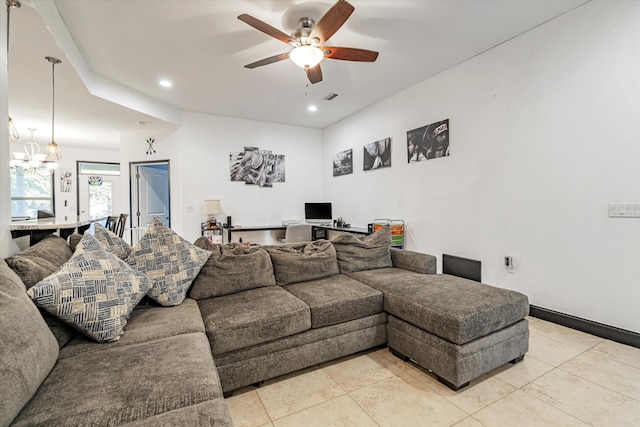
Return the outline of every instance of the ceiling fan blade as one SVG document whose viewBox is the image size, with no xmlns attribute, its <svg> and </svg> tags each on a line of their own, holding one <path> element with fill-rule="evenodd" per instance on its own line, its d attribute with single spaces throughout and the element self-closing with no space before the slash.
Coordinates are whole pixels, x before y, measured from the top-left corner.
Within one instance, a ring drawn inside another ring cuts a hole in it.
<svg viewBox="0 0 640 427">
<path fill-rule="evenodd" d="M 322 81 L 322 71 L 320 66 L 319 64 L 312 68 L 306 69 L 307 76 L 309 80 L 312 84 L 318 83 L 318 82 Z"/>
<path fill-rule="evenodd" d="M 262 21 L 247 14 L 240 14 L 237 18 L 242 21 L 260 31 L 289 45 L 298 46 L 299 44 L 295 39 L 283 32 Z"/>
<path fill-rule="evenodd" d="M 313 28 L 309 37 L 312 42 L 314 38 L 318 38 L 317 44 L 324 44 L 346 21 L 355 9 L 351 4 L 344 0 L 338 0 L 321 18 Z"/>
<path fill-rule="evenodd" d="M 364 49 L 343 47 L 329 46 L 331 47 L 321 47 L 321 48 L 325 54 L 325 58 L 328 58 L 341 60 L 365 62 L 374 62 L 378 56 L 378 52 Z"/>
<path fill-rule="evenodd" d="M 266 65 L 280 61 L 288 58 L 289 56 L 289 52 L 285 53 L 284 53 L 263 59 L 247 65 L 245 65 L 245 68 L 253 69 L 254 68 Z"/>
</svg>

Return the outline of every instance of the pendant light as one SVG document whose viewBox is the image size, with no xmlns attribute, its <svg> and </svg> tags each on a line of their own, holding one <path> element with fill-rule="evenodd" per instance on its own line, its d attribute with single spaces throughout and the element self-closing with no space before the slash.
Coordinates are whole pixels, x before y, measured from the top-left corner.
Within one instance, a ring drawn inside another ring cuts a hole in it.
<svg viewBox="0 0 640 427">
<path fill-rule="evenodd" d="M 44 58 L 52 65 L 52 114 L 51 137 L 51 141 L 47 147 L 47 160 L 49 161 L 56 162 L 62 159 L 59 149 L 55 141 L 54 135 L 55 115 L 55 65 L 61 63 L 61 60 L 56 58 L 48 56 Z"/>
</svg>

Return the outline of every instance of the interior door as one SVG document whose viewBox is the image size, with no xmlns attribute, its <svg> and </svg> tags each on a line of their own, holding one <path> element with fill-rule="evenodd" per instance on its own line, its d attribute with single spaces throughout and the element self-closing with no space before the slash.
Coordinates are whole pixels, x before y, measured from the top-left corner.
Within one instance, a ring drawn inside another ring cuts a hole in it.
<svg viewBox="0 0 640 427">
<path fill-rule="evenodd" d="M 160 217 L 166 226 L 170 228 L 170 202 L 169 179 L 169 164 L 167 160 L 163 162 L 147 163 L 132 163 L 131 167 L 132 187 L 132 215 L 138 227 L 147 227 L 153 220 L 156 216 Z"/>
</svg>

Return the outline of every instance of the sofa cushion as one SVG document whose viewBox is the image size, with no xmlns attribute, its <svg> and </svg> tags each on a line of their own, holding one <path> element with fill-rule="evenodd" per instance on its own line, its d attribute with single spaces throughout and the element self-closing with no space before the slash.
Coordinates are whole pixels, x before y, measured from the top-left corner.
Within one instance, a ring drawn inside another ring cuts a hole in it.
<svg viewBox="0 0 640 427">
<path fill-rule="evenodd" d="M 346 233 L 340 233 L 331 240 L 336 250 L 340 272 L 349 272 L 383 268 L 392 266 L 392 261 L 390 252 L 391 238 L 389 227 L 384 227 L 376 232 L 361 239 L 352 234 Z"/>
<path fill-rule="evenodd" d="M 139 305 L 132 311 L 125 328 L 125 332 L 118 341 L 109 343 L 97 343 L 83 336 L 79 336 L 60 350 L 59 358 L 63 358 L 101 351 L 113 348 L 160 339 L 182 334 L 197 332 L 205 333 L 204 326 L 197 303 L 192 299 L 186 299 L 180 306 L 164 307 L 145 305 Z"/>
<path fill-rule="evenodd" d="M 102 244 L 113 252 L 119 258 L 125 261 L 131 252 L 132 248 L 126 241 L 111 231 L 107 229 L 99 223 L 94 223 L 95 230 L 94 235 Z"/>
<path fill-rule="evenodd" d="M 163 225 L 160 219 L 156 217 L 145 234 L 131 252 L 126 261 L 134 268 L 146 274 L 152 282 L 152 287 L 148 294 L 150 298 L 165 306 L 179 305 L 183 301 L 192 282 L 211 254 L 210 252 L 199 248 L 186 241 L 172 230 Z"/>
<path fill-rule="evenodd" d="M 273 286 L 254 289 L 240 293 L 202 300 L 198 302 L 214 356 L 223 353 L 257 344 L 274 340 L 306 330 L 311 327 L 311 323 L 309 307 L 302 301 L 280 287 Z"/>
<path fill-rule="evenodd" d="M 27 295 L 23 284 L 18 276 L 8 266 L 4 260 L 0 260 L 0 382 L 0 425 L 5 426 L 10 424 L 13 419 L 24 405 L 28 402 L 54 365 L 58 356 L 58 344 L 34 305 Z"/>
<path fill-rule="evenodd" d="M 72 233 L 68 238 L 68 243 L 70 248 L 74 253 L 78 244 L 82 238 L 82 234 L 76 233 Z"/>
<path fill-rule="evenodd" d="M 391 256 L 393 264 L 393 267 L 399 268 L 418 273 L 429 274 L 436 274 L 437 270 L 437 260 L 435 256 L 428 254 L 406 250 L 397 249 L 392 247 L 391 250 Z"/>
<path fill-rule="evenodd" d="M 185 408 L 222 397 L 221 388 L 206 336 L 201 333 L 192 333 L 121 347 L 113 348 L 100 352 L 81 355 L 60 360 L 32 398 L 15 419 L 15 426 L 77 426 L 81 425 L 102 426 L 113 426 L 136 422 L 164 413 Z"/>
<path fill-rule="evenodd" d="M 334 246 L 328 240 L 319 240 L 314 242 L 304 243 L 294 243 L 290 244 L 264 247 L 271 257 L 277 284 L 281 286 L 293 283 L 307 281 L 338 274 L 339 270 Z"/>
<path fill-rule="evenodd" d="M 177 409 L 127 424 L 126 427 L 162 427 L 185 426 L 204 426 L 227 427 L 233 427 L 231 416 L 224 398 L 218 398 L 200 403 Z"/>
<path fill-rule="evenodd" d="M 381 292 L 341 274 L 337 274 L 332 276 L 305 282 L 288 285 L 283 288 L 303 301 L 310 307 L 312 328 L 318 328 L 345 322 L 376 314 L 382 312 L 383 296 Z"/>
<path fill-rule="evenodd" d="M 421 274 L 395 268 L 349 273 L 349 276 L 383 292 L 384 296 L 384 311 L 450 342 L 461 345 L 511 325 L 528 315 L 529 306 L 527 297 L 521 293 L 484 284 L 454 276 L 439 274 Z"/>
<path fill-rule="evenodd" d="M 149 280 L 144 274 L 134 270 L 99 243 L 94 236 L 86 233 L 71 259 L 57 272 L 31 287 L 27 292 L 37 305 L 67 323 L 72 325 L 85 334 L 99 342 L 108 342 L 118 340 L 123 331 L 131 311 L 148 291 L 150 286 Z"/>
<path fill-rule="evenodd" d="M 256 288 L 276 285 L 271 258 L 264 249 L 235 243 L 229 244 L 212 244 L 205 238 L 200 238 L 193 244 L 210 251 L 211 255 L 194 281 L 189 296 L 197 300 L 227 295 Z"/>
</svg>

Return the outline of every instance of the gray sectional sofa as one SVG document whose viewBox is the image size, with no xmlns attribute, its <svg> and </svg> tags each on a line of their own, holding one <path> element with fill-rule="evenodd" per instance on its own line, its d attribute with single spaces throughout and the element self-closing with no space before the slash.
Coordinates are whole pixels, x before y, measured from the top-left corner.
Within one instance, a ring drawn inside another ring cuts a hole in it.
<svg viewBox="0 0 640 427">
<path fill-rule="evenodd" d="M 64 240 L 54 235 L 0 263 L 0 384 L 0 426 L 46 425 L 139 426 L 202 425 L 231 426 L 231 420 L 223 397 L 241 387 L 353 353 L 386 344 L 399 357 L 410 358 L 430 370 L 454 390 L 465 386 L 469 381 L 502 364 L 520 359 L 528 351 L 528 300 L 523 294 L 436 273 L 436 259 L 431 255 L 392 249 L 387 229 L 361 240 L 344 233 L 331 240 L 271 246 L 213 245 L 201 237 L 194 245 L 209 252 L 208 258 L 190 284 L 188 297 L 175 306 L 158 306 L 155 301 L 146 299 L 135 307 L 126 321 L 123 334 L 111 342 L 99 343 L 43 311 L 39 311 L 25 291 L 64 265 L 74 252 Z"/>
</svg>

